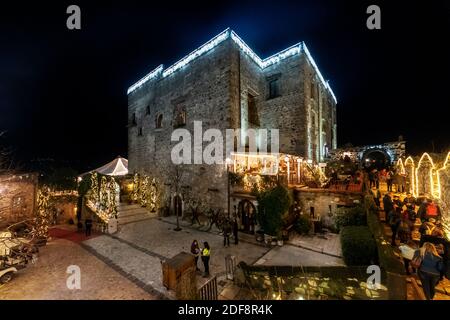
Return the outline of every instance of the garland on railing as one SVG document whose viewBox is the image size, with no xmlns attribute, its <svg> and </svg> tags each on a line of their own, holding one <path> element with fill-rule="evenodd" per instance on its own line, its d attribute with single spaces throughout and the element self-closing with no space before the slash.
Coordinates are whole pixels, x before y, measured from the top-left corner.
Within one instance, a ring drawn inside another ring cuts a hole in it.
<svg viewBox="0 0 450 320">
<path fill-rule="evenodd" d="M 111 217 L 117 218 L 118 211 L 117 206 L 116 196 L 117 192 L 117 185 L 114 178 L 112 177 L 111 176 L 108 187 L 109 189 L 109 197 L 108 206 L 110 214 L 110 218 Z"/>
<path fill-rule="evenodd" d="M 142 207 L 146 207 L 148 203 L 149 197 L 149 177 L 145 175 L 142 177 L 141 177 L 139 197 L 140 203 Z"/>
<path fill-rule="evenodd" d="M 149 208 L 152 212 L 156 211 L 159 205 L 158 198 L 159 200 L 159 195 L 158 193 L 159 191 L 156 179 L 154 178 L 153 177 L 149 190 Z"/>
<path fill-rule="evenodd" d="M 98 180 L 98 176 L 96 172 L 93 172 L 91 175 L 91 180 L 90 195 L 90 199 L 93 203 L 97 203 L 99 200 L 99 191 Z"/>
<path fill-rule="evenodd" d="M 133 190 L 131 196 L 132 201 L 138 201 L 139 197 L 140 190 L 139 175 L 136 173 L 133 178 Z"/>
<path fill-rule="evenodd" d="M 95 172 L 91 174 L 91 187 L 88 192 L 87 205 L 103 222 L 108 222 L 109 219 L 113 218 L 117 218 L 117 203 L 116 199 L 117 195 L 117 185 L 113 177 L 103 176 L 101 177 L 100 188 L 98 186 L 98 176 Z"/>
<path fill-rule="evenodd" d="M 107 210 L 109 205 L 109 199 L 108 190 L 109 184 L 105 175 L 101 178 L 100 189 L 100 209 L 103 210 Z"/>
<path fill-rule="evenodd" d="M 34 228 L 33 233 L 34 237 L 42 238 L 41 237 L 47 238 L 48 234 L 48 230 L 50 223 L 50 206 L 49 202 L 50 198 L 50 195 L 48 187 L 43 187 L 38 190 L 37 195 L 37 214 L 35 222 L 36 222 Z"/>
</svg>

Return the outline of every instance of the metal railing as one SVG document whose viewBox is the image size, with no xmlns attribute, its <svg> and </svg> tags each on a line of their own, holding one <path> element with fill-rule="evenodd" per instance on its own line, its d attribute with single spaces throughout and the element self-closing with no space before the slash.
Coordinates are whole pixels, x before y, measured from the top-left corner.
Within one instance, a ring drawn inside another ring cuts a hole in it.
<svg viewBox="0 0 450 320">
<path fill-rule="evenodd" d="M 216 300 L 218 299 L 218 295 L 217 278 L 215 275 L 213 278 L 209 280 L 199 289 L 198 294 L 200 300 Z"/>
</svg>

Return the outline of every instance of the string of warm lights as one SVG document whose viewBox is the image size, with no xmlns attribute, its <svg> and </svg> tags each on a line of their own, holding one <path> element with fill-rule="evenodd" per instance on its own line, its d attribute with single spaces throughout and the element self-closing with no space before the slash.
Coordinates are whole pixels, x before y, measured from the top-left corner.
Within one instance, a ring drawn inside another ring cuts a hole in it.
<svg viewBox="0 0 450 320">
<path fill-rule="evenodd" d="M 427 194 L 427 185 L 428 183 L 420 183 L 419 178 L 419 174 L 421 167 L 425 167 L 425 169 L 429 172 L 424 174 L 428 175 L 427 179 L 429 179 L 429 190 L 430 190 L 429 195 L 431 196 L 435 196 L 434 189 L 433 172 L 435 169 L 434 163 L 432 159 L 428 153 L 423 153 L 418 163 L 417 168 L 415 172 L 416 186 L 416 194 L 419 195 L 423 194 Z M 426 166 L 427 162 L 432 165 L 430 166 Z M 421 191 L 425 190 L 425 192 Z M 426 168 L 430 167 L 429 169 Z"/>
<path fill-rule="evenodd" d="M 401 158 L 399 158 L 397 162 L 397 166 L 400 170 L 401 175 L 402 174 L 405 174 L 406 173 L 405 168 L 405 167 Z"/>
<path fill-rule="evenodd" d="M 109 219 L 113 218 L 117 218 L 117 183 L 113 177 L 102 176 L 100 183 L 100 188 L 98 185 L 98 176 L 96 172 L 91 174 L 91 185 L 90 189 L 88 193 L 87 201 L 87 205 L 103 222 L 108 223 Z"/>
<path fill-rule="evenodd" d="M 431 156 L 427 153 L 423 153 L 419 160 L 418 164 L 416 169 L 413 158 L 409 157 L 405 160 L 404 165 L 410 181 L 412 192 L 415 197 L 424 196 L 431 197 L 438 201 L 443 213 L 442 216 L 442 223 L 444 231 L 448 238 L 450 238 L 450 200 L 448 194 L 448 190 L 443 189 L 442 185 L 442 181 L 450 178 L 447 172 L 450 161 L 450 152 L 448 152 L 442 166 L 438 169 Z M 425 178 L 419 179 L 420 172 L 424 171 Z M 397 162 L 397 166 L 401 171 L 401 162 Z M 430 190 L 429 194 L 425 191 Z"/>
<path fill-rule="evenodd" d="M 405 161 L 405 167 L 406 169 L 410 168 L 407 172 L 406 170 L 407 175 L 410 179 L 410 189 L 409 191 L 415 196 L 413 197 L 417 197 L 416 189 L 415 184 L 415 164 L 413 159 L 410 155 Z"/>
<path fill-rule="evenodd" d="M 139 196 L 140 203 L 142 207 L 147 207 L 149 188 L 149 177 L 145 175 L 142 177 L 141 178 L 141 186 Z"/>
</svg>

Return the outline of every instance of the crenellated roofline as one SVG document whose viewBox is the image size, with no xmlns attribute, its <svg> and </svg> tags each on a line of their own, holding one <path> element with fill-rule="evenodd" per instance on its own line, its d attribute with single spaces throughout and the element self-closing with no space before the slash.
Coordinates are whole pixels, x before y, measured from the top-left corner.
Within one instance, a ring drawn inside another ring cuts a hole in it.
<svg viewBox="0 0 450 320">
<path fill-rule="evenodd" d="M 148 81 L 152 79 L 158 79 L 167 77 L 185 66 L 198 57 L 211 50 L 224 41 L 230 39 L 234 41 L 244 53 L 248 55 L 262 70 L 277 63 L 284 59 L 301 53 L 305 53 L 308 59 L 315 70 L 324 87 L 329 91 L 336 104 L 337 100 L 328 82 L 323 77 L 309 51 L 305 43 L 301 42 L 287 48 L 265 59 L 261 59 L 234 31 L 228 28 L 210 40 L 198 48 L 169 67 L 165 69 L 162 64 L 128 88 L 127 94 L 131 93 L 140 87 Z"/>
</svg>

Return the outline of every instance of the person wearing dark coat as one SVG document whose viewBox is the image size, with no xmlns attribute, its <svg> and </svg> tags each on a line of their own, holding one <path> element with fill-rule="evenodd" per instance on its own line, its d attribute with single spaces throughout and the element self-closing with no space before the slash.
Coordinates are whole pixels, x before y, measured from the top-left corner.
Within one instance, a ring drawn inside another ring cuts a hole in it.
<svg viewBox="0 0 450 320">
<path fill-rule="evenodd" d="M 391 245 L 394 246 L 396 245 L 396 239 L 398 231 L 400 226 L 401 220 L 401 208 L 400 208 L 396 206 L 392 209 L 388 215 L 388 219 L 392 232 L 392 236 Z"/>
<path fill-rule="evenodd" d="M 91 218 L 89 217 L 85 219 L 85 234 L 87 237 L 91 235 L 91 231 L 93 222 Z"/>
<path fill-rule="evenodd" d="M 435 288 L 439 282 L 441 278 L 441 273 L 444 267 L 443 260 L 441 256 L 438 253 L 435 246 L 431 243 L 425 242 L 420 250 L 417 251 L 417 254 L 420 255 L 421 259 L 422 260 L 418 271 L 418 275 L 421 281 L 423 290 L 427 300 L 433 300 L 435 293 Z"/>
<path fill-rule="evenodd" d="M 235 244 L 236 245 L 238 245 L 238 228 L 239 230 L 238 225 L 237 219 L 234 219 L 233 226 L 233 233 Z"/>
<path fill-rule="evenodd" d="M 224 226 L 223 228 L 224 246 L 224 247 L 228 246 L 229 248 L 230 244 L 230 236 L 232 229 L 231 231 L 231 226 L 229 222 L 227 221 Z"/>
<path fill-rule="evenodd" d="M 192 244 L 191 245 L 191 253 L 193 254 L 195 261 L 196 270 L 199 271 L 200 269 L 198 267 L 198 259 L 200 255 L 200 250 L 199 245 L 197 240 L 193 240 Z"/>
<path fill-rule="evenodd" d="M 383 207 L 385 212 L 386 218 L 388 217 L 389 213 L 393 210 L 394 207 L 393 202 L 389 194 L 387 192 L 383 198 Z M 388 221 L 387 219 L 385 220 Z"/>
</svg>

